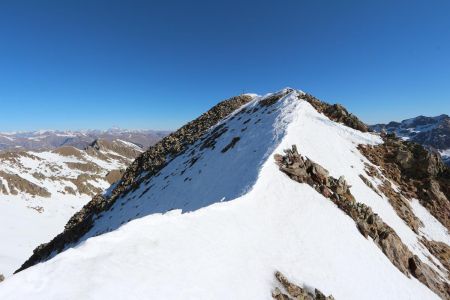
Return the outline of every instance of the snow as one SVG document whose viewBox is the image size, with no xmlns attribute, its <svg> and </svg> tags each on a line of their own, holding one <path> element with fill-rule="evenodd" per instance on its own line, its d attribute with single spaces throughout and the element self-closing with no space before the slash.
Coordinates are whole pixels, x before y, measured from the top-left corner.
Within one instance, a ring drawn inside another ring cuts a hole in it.
<svg viewBox="0 0 450 300">
<path fill-rule="evenodd" d="M 0 235 L 2 242 L 2 247 L 0 247 L 0 273 L 6 276 L 10 276 L 26 259 L 32 255 L 32 251 L 39 245 L 47 242 L 63 230 L 66 223 L 71 216 L 91 199 L 87 196 L 74 196 L 66 195 L 61 199 L 51 199 L 39 197 L 32 197 L 25 195 L 16 196 L 4 195 L 0 195 L 0 208 L 1 218 Z M 32 208 L 44 207 L 42 214 Z"/>
<path fill-rule="evenodd" d="M 201 141 L 195 144 L 173 160 L 155 177 L 117 201 L 109 211 L 102 213 L 91 231 L 84 237 L 82 242 L 49 260 L 10 277 L 0 285 L 0 299 L 182 299 L 271 299 L 271 291 L 276 284 L 273 275 L 276 270 L 283 272 L 293 282 L 317 288 L 326 294 L 332 294 L 337 299 L 439 299 L 436 295 L 414 278 L 408 278 L 392 265 L 379 248 L 369 239 L 365 239 L 358 231 L 353 220 L 308 185 L 296 183 L 280 172 L 274 162 L 273 155 L 296 144 L 300 152 L 325 167 L 336 178 L 343 175 L 352 186 L 351 190 L 357 201 L 369 204 L 399 235 L 411 250 L 425 256 L 420 248 L 415 248 L 418 237 L 403 223 L 385 198 L 380 197 L 361 181 L 358 174 L 363 174 L 365 159 L 356 148 L 359 143 L 376 144 L 382 142 L 378 136 L 360 132 L 332 122 L 316 111 L 307 102 L 296 100 L 296 91 L 275 104 L 249 114 L 237 112 L 222 122 L 228 129 L 217 141 L 214 149 L 200 149 Z M 221 151 L 236 135 L 241 138 L 236 145 L 225 153 Z M 244 107 L 248 110 L 258 106 L 259 96 Z M 189 160 L 193 157 L 199 158 L 191 167 Z"/>
<path fill-rule="evenodd" d="M 0 138 L 4 138 L 10 141 L 14 141 L 15 139 L 6 135 L 0 135 Z"/>
<path fill-rule="evenodd" d="M 142 152 L 142 148 L 135 144 L 130 142 L 119 139 L 117 139 L 117 141 L 123 143 L 123 144 L 128 146 L 140 152 Z"/>
<path fill-rule="evenodd" d="M 415 215 L 421 220 L 424 226 L 419 229 L 424 236 L 429 240 L 439 241 L 450 245 L 450 235 L 447 229 L 433 216 L 423 207 L 417 199 L 413 199 L 410 203 Z"/>
<path fill-rule="evenodd" d="M 447 150 L 443 150 L 439 151 L 441 156 L 444 157 L 450 157 L 450 149 L 445 149 Z"/>
</svg>

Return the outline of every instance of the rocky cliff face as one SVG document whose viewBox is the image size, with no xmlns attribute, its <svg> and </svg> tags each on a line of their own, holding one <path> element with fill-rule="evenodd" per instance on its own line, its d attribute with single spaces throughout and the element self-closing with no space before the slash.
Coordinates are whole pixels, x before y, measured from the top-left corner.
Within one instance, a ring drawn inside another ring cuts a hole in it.
<svg viewBox="0 0 450 300">
<path fill-rule="evenodd" d="M 445 114 L 434 117 L 429 117 L 421 116 L 401 121 L 402 122 L 391 122 L 387 124 L 377 124 L 369 127 L 378 132 L 384 131 L 387 133 L 393 133 L 400 138 L 420 144 L 433 151 L 439 152 L 447 164 L 450 164 L 450 117 Z"/>
</svg>

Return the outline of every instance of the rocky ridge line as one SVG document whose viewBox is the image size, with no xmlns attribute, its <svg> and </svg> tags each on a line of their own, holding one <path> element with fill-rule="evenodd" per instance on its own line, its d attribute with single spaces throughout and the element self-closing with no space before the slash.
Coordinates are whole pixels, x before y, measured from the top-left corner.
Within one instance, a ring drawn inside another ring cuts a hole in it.
<svg viewBox="0 0 450 300">
<path fill-rule="evenodd" d="M 363 132 L 367 132 L 370 130 L 368 126 L 354 115 L 348 112 L 345 107 L 339 104 L 329 104 L 320 100 L 309 94 L 306 93 L 300 96 L 300 98 L 305 100 L 311 104 L 319 113 L 323 113 L 325 115 L 331 120 L 345 125 L 349 127 Z"/>
<path fill-rule="evenodd" d="M 404 274 L 409 277 L 411 274 L 443 299 L 450 299 L 450 285 L 438 274 L 409 250 L 394 230 L 389 226 L 368 206 L 364 204 L 356 202 L 343 176 L 338 179 L 336 179 L 329 175 L 328 171 L 318 164 L 299 154 L 295 145 L 290 149 L 285 150 L 285 155 L 276 154 L 274 158 L 281 171 L 288 175 L 291 179 L 300 183 L 306 183 L 324 196 L 332 201 L 344 212 L 354 220 L 359 231 L 366 239 L 369 235 L 374 242 L 382 251 L 391 262 L 395 266 Z"/>
<path fill-rule="evenodd" d="M 221 102 L 195 120 L 187 124 L 164 138 L 137 158 L 125 172 L 121 180 L 108 196 L 98 194 L 67 222 L 64 231 L 47 244 L 43 244 L 36 248 L 33 254 L 16 272 L 18 272 L 46 259 L 53 254 L 61 251 L 68 245 L 74 243 L 92 228 L 96 216 L 111 207 L 119 197 L 139 187 L 140 183 L 155 175 L 172 159 L 183 152 L 187 146 L 192 144 L 196 141 L 214 125 L 240 107 L 253 99 L 248 95 L 240 95 Z M 331 105 L 321 101 L 310 95 L 299 91 L 298 96 L 299 100 L 306 100 L 317 110 L 335 121 L 365 133 L 368 129 L 366 125 L 340 105 Z M 289 88 L 268 96 L 259 102 L 263 106 L 270 106 L 287 94 L 294 90 Z M 214 146 L 215 138 L 221 135 L 225 129 L 217 126 L 214 131 L 204 142 L 205 147 Z"/>
</svg>

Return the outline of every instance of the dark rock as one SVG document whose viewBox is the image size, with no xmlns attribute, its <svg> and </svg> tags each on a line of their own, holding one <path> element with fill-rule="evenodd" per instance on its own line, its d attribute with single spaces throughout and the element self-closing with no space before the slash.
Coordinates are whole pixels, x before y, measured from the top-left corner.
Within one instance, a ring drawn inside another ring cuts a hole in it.
<svg viewBox="0 0 450 300">
<path fill-rule="evenodd" d="M 233 148 L 237 143 L 240 139 L 240 137 L 234 137 L 230 142 L 229 144 L 224 147 L 221 151 L 223 153 L 227 152 L 228 150 Z"/>
<path fill-rule="evenodd" d="M 290 298 L 289 296 L 281 292 L 279 288 L 278 287 L 276 288 L 272 291 L 272 298 L 276 299 L 277 300 L 289 300 Z"/>
<path fill-rule="evenodd" d="M 347 111 L 342 105 L 336 104 L 332 105 L 321 101 L 313 96 L 308 94 L 300 95 L 300 98 L 304 99 L 310 103 L 318 112 L 322 113 L 332 120 L 343 124 L 347 126 L 360 131 L 365 132 L 369 131 L 369 127 L 361 121 L 355 116 Z"/>
<path fill-rule="evenodd" d="M 278 93 L 276 93 L 260 101 L 260 105 L 264 107 L 266 107 L 270 106 L 274 104 L 283 97 L 293 91 L 293 89 L 286 89 Z"/>
</svg>

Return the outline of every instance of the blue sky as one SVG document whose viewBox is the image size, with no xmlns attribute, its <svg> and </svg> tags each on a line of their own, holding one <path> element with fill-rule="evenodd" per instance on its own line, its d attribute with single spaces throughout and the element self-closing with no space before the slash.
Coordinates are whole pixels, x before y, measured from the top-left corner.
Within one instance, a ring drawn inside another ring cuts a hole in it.
<svg viewBox="0 0 450 300">
<path fill-rule="evenodd" d="M 266 93 L 288 86 L 304 90 L 327 102 L 340 102 L 368 123 L 402 119 L 422 114 L 427 115 L 450 114 L 450 1 L 244 1 L 139 1 L 89 0 L 41 1 L 2 0 L 0 4 L 0 131 L 40 129 L 77 129 L 118 127 L 135 128 L 174 129 L 197 116 L 222 99 L 244 92 Z"/>
</svg>

